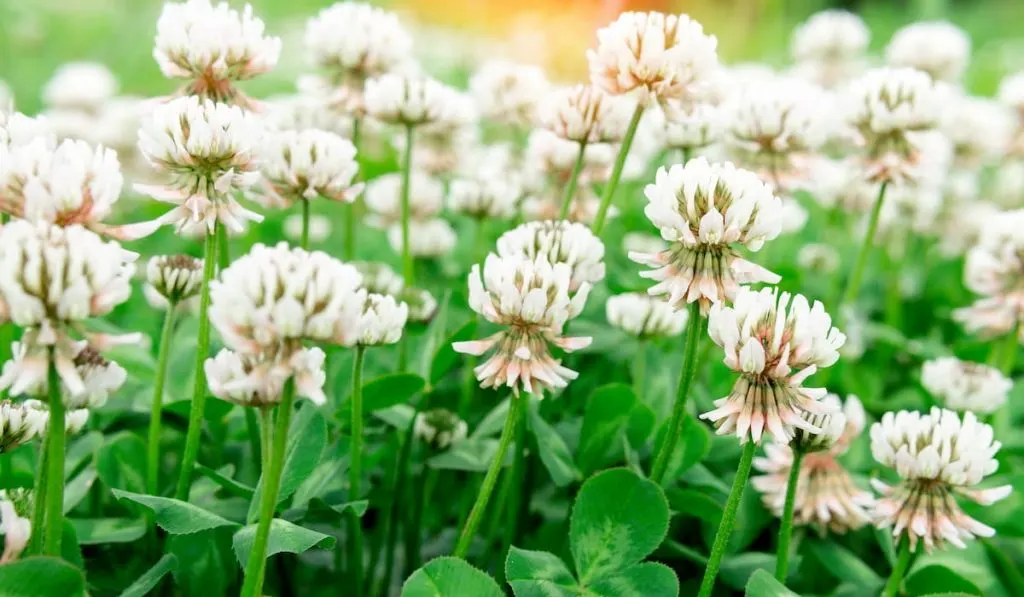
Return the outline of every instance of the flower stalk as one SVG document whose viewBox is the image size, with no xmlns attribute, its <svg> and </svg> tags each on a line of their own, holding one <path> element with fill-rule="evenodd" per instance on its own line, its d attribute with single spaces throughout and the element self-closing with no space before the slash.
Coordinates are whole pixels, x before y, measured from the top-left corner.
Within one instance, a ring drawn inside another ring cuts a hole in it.
<svg viewBox="0 0 1024 597">
<path fill-rule="evenodd" d="M 609 179 L 603 190 L 601 201 L 593 226 L 594 233 L 599 235 L 603 228 L 608 210 L 610 207 L 621 176 L 629 152 L 640 121 L 644 111 L 644 102 L 639 102 L 634 111 L 622 142 Z"/>
<path fill-rule="evenodd" d="M 748 440 L 744 445 L 736 475 L 722 515 L 705 571 L 699 592 L 699 597 L 710 597 L 732 531 L 736 521 L 736 517 L 739 505 L 750 474 L 754 454 L 757 445 L 752 441 Z"/>
<path fill-rule="evenodd" d="M 699 302 L 695 301 L 689 304 L 689 314 L 687 334 L 683 354 L 683 365 L 677 390 L 672 416 L 666 436 L 657 453 L 652 469 L 650 478 L 661 485 L 674 451 L 681 435 L 686 415 L 686 406 L 698 363 L 697 354 L 701 337 L 705 334 L 707 319 L 701 315 Z"/>
<path fill-rule="evenodd" d="M 785 499 L 778 540 L 775 577 L 779 581 L 784 583 L 788 572 L 791 539 L 792 539 L 794 511 L 800 473 L 800 469 L 804 456 L 804 451 L 793 448 L 793 461 L 788 480 Z"/>
<path fill-rule="evenodd" d="M 209 310 L 210 304 L 210 284 L 214 276 L 214 271 L 217 260 L 217 238 L 224 226 L 218 220 L 213 234 L 207 234 L 205 239 L 203 276 L 200 299 L 198 338 L 194 371 L 194 383 L 189 420 L 180 474 L 175 493 L 175 499 L 187 501 L 189 494 L 194 466 L 198 455 L 199 443 L 204 416 L 207 391 L 204 364 L 209 352 L 210 334 Z"/>
<path fill-rule="evenodd" d="M 49 410 L 47 465 L 47 487 L 45 499 L 46 506 L 45 513 L 44 555 L 60 556 L 63 531 L 64 467 L 65 459 L 65 411 L 61 388 L 61 382 L 56 368 L 55 355 L 51 348 L 48 376 L 48 394 Z"/>
<path fill-rule="evenodd" d="M 291 377 L 284 385 L 280 403 L 277 407 L 277 412 L 267 466 L 264 470 L 264 481 L 260 504 L 260 512 L 256 535 L 246 566 L 241 597 L 261 597 L 266 564 L 266 551 L 277 502 L 287 443 L 287 437 L 295 394 L 295 381 Z"/>
<path fill-rule="evenodd" d="M 401 202 L 401 228 L 402 250 L 403 276 L 406 286 L 410 287 L 414 286 L 415 278 L 414 266 L 410 242 L 410 220 L 411 216 L 410 199 L 410 183 L 414 137 L 414 125 L 405 125 L 405 149 L 402 162 L 401 194 L 400 198 Z"/>
<path fill-rule="evenodd" d="M 562 202 L 559 214 L 559 220 L 563 220 L 567 219 L 574 196 L 577 188 L 578 182 L 585 160 L 585 155 L 587 144 L 585 141 L 580 141 L 577 157 L 563 193 Z"/>
<path fill-rule="evenodd" d="M 307 199 L 301 199 L 302 211 L 302 224 L 300 242 L 300 248 L 307 250 L 309 249 L 310 208 L 310 201 Z"/>
<path fill-rule="evenodd" d="M 844 290 L 839 303 L 839 317 L 843 317 L 846 309 L 856 300 L 870 253 L 873 246 L 873 242 L 878 226 L 888 182 L 883 182 L 880 186 L 879 192 L 873 206 L 864 240 L 861 246 L 853 269 Z"/>
<path fill-rule="evenodd" d="M 159 469 L 162 407 L 164 390 L 171 343 L 177 306 L 177 301 L 168 301 L 167 309 L 159 342 L 157 365 L 154 377 L 154 386 L 147 441 L 147 480 L 146 485 L 147 493 L 151 495 L 159 495 Z"/>
<path fill-rule="evenodd" d="M 904 539 L 900 544 L 897 560 L 895 564 L 888 580 L 881 594 L 881 597 L 894 597 L 898 594 L 901 583 L 909 567 L 912 551 L 909 540 Z"/>
<path fill-rule="evenodd" d="M 482 483 L 476 499 L 460 535 L 457 544 L 454 555 L 464 559 L 470 547 L 504 463 L 506 453 L 515 435 L 524 400 L 512 395 L 508 412 L 496 452 Z"/>
<path fill-rule="evenodd" d="M 351 430 L 349 476 L 349 498 L 353 500 L 358 499 L 361 493 L 363 426 L 362 391 L 362 371 L 366 347 L 357 345 L 353 367 L 351 398 Z M 357 597 L 363 596 L 363 536 L 360 517 L 354 512 L 350 510 L 349 515 L 350 534 L 349 559 L 349 569 L 353 594 Z"/>
</svg>

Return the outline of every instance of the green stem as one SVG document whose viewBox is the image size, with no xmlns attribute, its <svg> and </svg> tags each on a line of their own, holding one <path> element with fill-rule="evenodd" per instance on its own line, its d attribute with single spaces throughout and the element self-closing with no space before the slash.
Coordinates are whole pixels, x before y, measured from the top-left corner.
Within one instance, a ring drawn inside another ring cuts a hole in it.
<svg viewBox="0 0 1024 597">
<path fill-rule="evenodd" d="M 28 549 L 28 554 L 36 554 L 40 553 L 43 538 L 46 507 L 47 483 L 47 462 L 48 442 L 44 439 L 40 443 L 36 471 L 36 476 L 33 489 L 33 507 L 31 525 L 30 545 Z"/>
<path fill-rule="evenodd" d="M 157 366 L 155 373 L 152 403 L 148 431 L 147 456 L 147 493 L 151 495 L 159 495 L 159 474 L 162 404 L 173 328 L 177 305 L 173 300 L 168 304 L 159 343 Z"/>
<path fill-rule="evenodd" d="M 407 124 L 405 138 L 405 149 L 402 162 L 401 181 L 401 211 L 400 215 L 401 225 L 403 275 L 406 287 L 414 287 L 415 276 L 413 259 L 410 244 L 410 182 L 414 137 L 414 126 Z"/>
<path fill-rule="evenodd" d="M 505 455 L 509 446 L 515 435 L 523 399 L 512 395 L 510 399 L 510 407 L 494 458 L 490 465 L 458 541 L 454 554 L 457 558 L 464 558 L 468 552 L 477 528 L 486 509 L 487 504 L 505 460 Z"/>
<path fill-rule="evenodd" d="M 579 147 L 576 161 L 567 182 L 563 193 L 562 202 L 559 214 L 559 219 L 563 220 L 567 219 L 576 191 L 579 177 L 583 167 L 587 142 L 581 140 Z"/>
<path fill-rule="evenodd" d="M 13 487 L 12 476 L 12 459 L 9 453 L 0 454 L 0 489 L 9 489 Z"/>
<path fill-rule="evenodd" d="M 389 502 L 383 510 L 386 516 L 383 526 L 386 532 L 385 551 L 385 562 L 381 586 L 382 593 L 386 596 L 392 578 L 394 567 L 394 560 L 398 536 L 399 506 L 406 493 L 407 474 L 413 446 L 415 442 L 415 421 L 419 413 L 426 409 L 428 395 L 424 395 L 418 404 L 409 423 L 405 429 L 392 477 L 391 490 L 387 494 Z"/>
<path fill-rule="evenodd" d="M 305 250 L 309 250 L 309 238 L 310 216 L 310 201 L 307 199 L 301 199 L 302 209 L 302 227 L 300 241 L 300 247 Z"/>
<path fill-rule="evenodd" d="M 646 359 L 647 346 L 645 341 L 641 340 L 637 349 L 634 361 L 633 379 L 634 391 L 637 397 L 643 400 L 644 384 L 646 378 L 647 358 Z"/>
<path fill-rule="evenodd" d="M 360 485 L 362 472 L 363 417 L 362 398 L 362 373 L 365 351 L 365 347 L 357 345 L 353 367 L 351 398 L 351 431 L 349 477 L 349 500 L 359 499 L 361 495 Z M 350 533 L 349 558 L 349 572 L 351 576 L 351 588 L 355 597 L 361 597 L 363 593 L 363 536 L 360 517 L 353 512 L 349 512 Z"/>
<path fill-rule="evenodd" d="M 850 307 L 857 297 L 867 263 L 873 244 L 874 237 L 878 226 L 881 211 L 888 182 L 883 182 L 880 186 L 879 192 L 873 206 L 864 240 L 861 246 L 851 274 L 840 300 L 838 316 L 841 320 L 846 307 Z"/>
<path fill-rule="evenodd" d="M 657 483 L 662 483 L 672 456 L 681 435 L 686 416 L 686 406 L 691 385 L 695 375 L 698 364 L 697 359 L 697 349 L 707 324 L 707 319 L 701 315 L 698 301 L 691 302 L 688 309 L 689 313 L 688 326 L 683 356 L 683 366 L 680 376 L 673 412 L 665 438 L 657 453 L 652 469 L 650 478 Z"/>
<path fill-rule="evenodd" d="M 217 237 L 217 246 L 216 250 L 218 270 L 222 271 L 228 267 L 231 262 L 229 240 L 226 228 L 222 223 L 217 222 L 215 229 L 215 233 Z"/>
<path fill-rule="evenodd" d="M 62 396 L 61 383 L 56 367 L 54 352 L 51 348 L 48 376 L 49 426 L 48 428 L 47 481 L 44 545 L 43 555 L 60 556 L 63 531 L 64 466 L 65 460 L 65 410 Z"/>
<path fill-rule="evenodd" d="M 356 224 L 358 205 L 362 193 L 351 201 L 353 202 L 344 204 L 343 214 L 345 235 L 344 242 L 344 257 L 346 261 L 350 261 L 354 258 L 355 252 L 357 228 Z M 356 160 L 359 161 L 362 132 L 362 118 L 355 118 L 353 121 L 351 141 L 356 150 Z"/>
<path fill-rule="evenodd" d="M 245 570 L 243 586 L 240 593 L 241 597 L 261 597 L 265 570 L 267 545 L 276 507 L 287 443 L 287 438 L 295 395 L 295 379 L 289 378 L 284 387 L 280 403 L 277 408 L 277 415 L 273 435 L 273 441 L 270 449 L 268 466 L 263 477 L 263 488 L 260 503 L 260 512 L 256 534 Z"/>
<path fill-rule="evenodd" d="M 1019 349 L 1019 323 L 1011 329 L 1009 334 L 1004 338 L 1001 358 L 998 365 L 1000 370 L 1006 375 L 1011 376 Z"/>
<path fill-rule="evenodd" d="M 800 469 L 804 455 L 802 451 L 794 450 L 792 463 L 787 485 L 787 489 L 781 523 L 777 550 L 776 579 L 784 583 L 788 572 L 790 545 L 793 529 L 794 508 L 798 487 Z"/>
<path fill-rule="evenodd" d="M 909 566 L 912 553 L 909 542 L 905 538 L 901 543 L 897 559 L 890 576 L 880 597 L 894 597 L 898 592 L 904 576 Z"/>
<path fill-rule="evenodd" d="M 735 524 L 737 511 L 745 488 L 748 481 L 756 445 L 753 441 L 748 440 L 743 449 L 735 478 L 723 512 L 704 574 L 699 593 L 699 597 L 710 597 L 731 533 Z"/>
<path fill-rule="evenodd" d="M 408 535 L 409 540 L 406 546 L 406 565 L 407 575 L 419 568 L 422 562 L 421 547 L 423 513 L 426 505 L 431 499 L 433 490 L 437 483 L 440 471 L 438 469 L 430 468 L 424 462 L 424 469 L 421 473 L 417 489 L 412 493 L 415 501 L 411 529 Z"/>
<path fill-rule="evenodd" d="M 683 147 L 680 152 L 681 154 L 681 160 L 680 164 L 684 166 L 688 163 L 691 157 L 693 151 L 691 147 Z"/>
<path fill-rule="evenodd" d="M 607 212 L 611 204 L 616 190 L 637 129 L 644 110 L 644 105 L 641 101 L 636 107 L 622 142 L 612 171 L 609 179 L 603 190 L 600 206 L 593 225 L 593 232 L 599 236 L 603 228 Z"/>
<path fill-rule="evenodd" d="M 259 409 L 260 419 L 259 434 L 260 432 L 260 465 L 261 471 L 267 470 L 269 466 L 270 451 L 273 441 L 273 428 L 274 422 L 273 411 L 273 407 L 268 406 Z"/>
<path fill-rule="evenodd" d="M 243 409 L 247 434 L 250 445 L 251 454 L 254 460 L 259 453 L 261 459 L 255 462 L 255 467 L 257 480 L 263 470 L 264 466 L 264 462 L 262 457 L 263 451 L 261 440 L 261 431 L 253 408 L 242 407 Z"/>
<path fill-rule="evenodd" d="M 205 241 L 203 279 L 200 297 L 199 325 L 194 370 L 194 381 L 189 419 L 180 473 L 175 493 L 175 498 L 184 501 L 188 500 L 194 466 L 197 458 L 203 423 L 207 393 L 204 365 L 209 352 L 210 336 L 209 310 L 210 300 L 210 283 L 214 275 L 214 267 L 217 257 L 217 237 L 223 229 L 223 225 L 218 221 L 215 225 L 215 233 L 207 235 Z"/>
</svg>

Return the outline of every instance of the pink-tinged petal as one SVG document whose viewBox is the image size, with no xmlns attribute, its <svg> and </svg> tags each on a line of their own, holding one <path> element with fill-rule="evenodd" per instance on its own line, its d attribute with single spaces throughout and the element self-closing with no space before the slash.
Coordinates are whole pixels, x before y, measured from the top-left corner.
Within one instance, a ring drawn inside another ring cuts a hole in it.
<svg viewBox="0 0 1024 597">
<path fill-rule="evenodd" d="M 462 341 L 452 343 L 452 347 L 455 352 L 463 354 L 468 354 L 474 356 L 481 356 L 494 346 L 496 340 L 490 339 L 481 339 L 483 340 Z"/>
<path fill-rule="evenodd" d="M 178 189 L 167 186 L 137 183 L 132 186 L 135 192 L 148 196 L 159 201 L 174 203 L 178 203 L 188 198 L 189 195 Z"/>
<path fill-rule="evenodd" d="M 590 346 L 592 342 L 592 337 L 560 337 L 554 339 L 552 342 L 557 346 L 568 352 L 573 352 Z"/>
</svg>

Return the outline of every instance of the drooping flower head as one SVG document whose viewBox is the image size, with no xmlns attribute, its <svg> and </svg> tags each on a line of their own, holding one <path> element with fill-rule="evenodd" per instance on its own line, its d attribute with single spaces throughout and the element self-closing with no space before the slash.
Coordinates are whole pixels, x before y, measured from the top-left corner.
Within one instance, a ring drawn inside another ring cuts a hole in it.
<svg viewBox="0 0 1024 597">
<path fill-rule="evenodd" d="M 411 59 L 413 42 L 411 37 L 393 13 L 363 2 L 338 2 L 322 10 L 319 14 L 308 20 L 305 33 L 305 45 L 314 64 L 328 71 L 332 80 L 344 86 L 357 89 L 361 93 L 362 84 L 366 79 L 390 72 Z"/>
<path fill-rule="evenodd" d="M 283 242 L 273 247 L 257 244 L 250 251 L 233 262 L 211 285 L 210 320 L 229 348 L 244 355 L 259 354 L 290 353 L 297 349 L 302 339 L 351 346 L 357 341 L 359 329 L 358 321 L 367 292 L 360 288 L 362 278 L 356 269 L 322 252 L 290 248 Z"/>
<path fill-rule="evenodd" d="M 365 102 L 367 114 L 385 123 L 409 126 L 417 126 L 462 119 L 463 115 L 457 113 L 462 105 L 457 91 L 434 79 L 423 75 L 412 75 L 389 73 L 367 80 L 365 87 Z"/>
<path fill-rule="evenodd" d="M 562 336 L 562 330 L 567 321 L 580 315 L 592 285 L 584 281 L 576 292 L 570 291 L 571 267 L 564 263 L 551 264 L 543 254 L 534 258 L 518 254 L 501 257 L 492 253 L 486 258 L 482 273 L 479 265 L 474 265 L 469 276 L 469 299 L 471 308 L 490 322 L 505 327 L 500 332 L 482 340 L 454 343 L 453 347 L 457 352 L 479 356 L 493 349 L 494 354 L 474 370 L 483 388 L 508 386 L 516 395 L 521 391 L 539 394 L 545 390 L 563 388 L 579 374 L 563 366 L 550 354 L 549 343 L 569 352 L 587 347 L 591 341 L 590 337 L 572 338 Z"/>
<path fill-rule="evenodd" d="M 835 394 L 829 394 L 821 402 L 834 413 L 844 413 L 841 417 L 845 422 L 843 426 L 834 426 L 830 438 L 835 438 L 838 429 L 838 439 L 829 448 L 804 454 L 801 464 L 794 502 L 794 524 L 811 526 L 821 535 L 828 531 L 840 534 L 860 528 L 872 521 L 869 512 L 875 501 L 870 492 L 860 489 L 837 458 L 849 448 L 849 440 L 861 433 L 865 425 L 863 410 L 856 396 L 849 396 L 844 404 Z M 789 479 L 793 464 L 793 450 L 790 444 L 772 441 L 764 445 L 765 457 L 754 459 L 753 466 L 763 474 L 751 477 L 751 483 L 761 494 L 764 505 L 777 516 L 782 517 Z"/>
<path fill-rule="evenodd" d="M 485 175 L 477 177 L 456 178 L 449 184 L 448 204 L 451 211 L 468 215 L 479 220 L 492 219 L 508 219 L 515 216 L 518 203 L 522 195 L 522 190 L 515 180 L 498 176 Z"/>
<path fill-rule="evenodd" d="M 502 234 L 497 241 L 497 254 L 501 257 L 520 255 L 530 258 L 543 257 L 551 264 L 565 263 L 571 270 L 570 291 L 575 292 L 585 283 L 593 285 L 605 277 L 604 250 L 603 242 L 584 224 L 561 220 L 545 221 L 528 222 Z"/>
<path fill-rule="evenodd" d="M 190 80 L 183 90 L 184 94 L 246 106 L 250 101 L 234 87 L 235 82 L 252 78 L 269 71 L 277 64 L 281 49 L 280 38 L 266 36 L 264 21 L 254 16 L 250 5 L 246 5 L 240 14 L 225 1 L 214 5 L 208 0 L 188 0 L 182 3 L 170 2 L 165 4 L 157 23 L 157 32 L 153 55 L 165 77 Z"/>
<path fill-rule="evenodd" d="M 718 434 L 735 433 L 743 443 L 751 439 L 759 444 L 764 430 L 770 432 L 776 442 L 789 443 L 796 428 L 819 434 L 822 429 L 803 415 L 825 415 L 829 410 L 819 402 L 826 394 L 825 388 L 804 388 L 802 382 L 820 368 L 831 366 L 839 359 L 838 349 L 845 343 L 845 335 L 832 325 L 831 317 L 817 300 L 812 306 L 803 295 L 793 295 L 770 288 L 754 291 L 742 286 L 736 295 L 733 307 L 718 303 L 712 307 L 709 315 L 708 332 L 713 341 L 725 351 L 724 364 L 740 375 L 730 395 L 715 401 L 715 409 L 700 416 L 715 423 Z"/>
<path fill-rule="evenodd" d="M 640 275 L 658 282 L 647 291 L 652 295 L 667 295 L 669 303 L 676 309 L 698 300 L 705 313 L 712 303 L 732 300 L 741 284 L 762 282 L 777 283 L 780 277 L 740 257 L 733 247 L 740 244 L 755 252 L 768 240 L 775 238 L 781 231 L 781 202 L 768 185 L 751 172 L 734 167 L 731 163 L 711 164 L 704 158 L 698 158 L 682 165 L 659 169 L 654 184 L 647 185 L 644 192 L 649 202 L 644 213 L 659 230 L 663 239 L 672 243 L 668 249 L 655 253 L 630 252 L 629 257 L 635 262 L 655 268 Z"/>
<path fill-rule="evenodd" d="M 1016 210 L 1008 212 L 997 212 L 991 215 L 978 242 L 968 253 L 964 268 L 964 283 L 967 288 L 981 297 L 971 306 L 955 310 L 952 317 L 962 324 L 969 332 L 981 334 L 986 337 L 1001 336 L 1010 333 L 1016 326 L 1024 338 L 1024 327 L 1018 325 L 1024 320 L 1024 227 L 1024 211 Z"/>
<path fill-rule="evenodd" d="M 844 10 L 823 10 L 813 15 L 794 30 L 791 42 L 791 54 L 796 64 L 796 70 L 799 75 L 827 88 L 831 88 L 860 73 L 864 66 L 864 58 L 870 39 L 870 31 L 860 16 Z"/>
<path fill-rule="evenodd" d="M 558 89 L 549 93 L 542 103 L 540 109 L 540 120 L 545 128 L 562 138 L 579 143 L 612 143 L 619 142 L 625 134 L 632 107 L 628 101 L 608 94 L 595 85 L 577 85 Z"/>
<path fill-rule="evenodd" d="M 469 83 L 470 91 L 483 117 L 513 127 L 531 127 L 536 120 L 538 104 L 548 90 L 550 85 L 542 69 L 536 66 L 497 60 L 484 63 L 472 76 Z"/>
<path fill-rule="evenodd" d="M 269 204 L 284 208 L 302 200 L 310 200 L 320 197 L 348 203 L 353 202 L 363 188 L 363 184 L 355 181 L 359 166 L 356 160 L 356 149 L 351 142 L 334 133 L 313 129 L 303 131 L 287 130 L 268 134 L 261 143 L 259 153 L 264 176 L 270 192 L 266 199 Z"/>
<path fill-rule="evenodd" d="M 962 29 L 951 23 L 942 21 L 912 23 L 896 31 L 886 48 L 886 58 L 889 64 L 898 67 L 910 67 L 926 73 L 934 80 L 955 83 L 961 79 L 970 59 L 971 47 L 970 39 Z"/>
<path fill-rule="evenodd" d="M 9 215 L 33 221 L 51 222 L 59 226 L 79 224 L 102 235 L 122 240 L 132 240 L 148 235 L 157 229 L 159 222 L 115 226 L 103 223 L 110 215 L 121 194 L 123 178 L 116 152 L 101 146 L 94 148 L 83 141 L 66 140 L 55 147 L 48 137 L 38 137 L 30 142 L 11 148 L 10 153 L 3 158 L 5 167 L 0 171 L 0 211 Z"/>
<path fill-rule="evenodd" d="M 434 259 L 442 257 L 448 254 L 454 249 L 457 239 L 455 231 L 449 222 L 442 218 L 433 218 L 426 220 L 412 220 L 410 224 L 409 237 L 410 253 L 413 257 L 427 259 Z M 400 224 L 393 224 L 387 228 L 387 240 L 393 251 L 400 254 L 403 252 L 404 243 Z"/>
<path fill-rule="evenodd" d="M 103 406 L 111 394 L 117 391 L 127 379 L 127 373 L 120 365 L 105 358 L 85 341 L 76 342 L 73 349 L 76 353 L 72 361 L 76 374 L 82 382 L 82 390 L 73 392 L 70 386 L 62 384 L 61 389 L 64 406 L 71 411 L 83 409 L 95 409 Z M 12 346 L 12 359 L 4 364 L 0 382 L 0 388 L 7 389 L 11 395 L 24 395 L 45 399 L 48 393 L 48 383 L 46 372 L 49 362 L 47 350 L 31 344 L 15 342 Z"/>
<path fill-rule="evenodd" d="M 198 295 L 201 289 L 202 281 L 203 260 L 185 255 L 163 255 L 153 257 L 148 261 L 146 273 L 148 285 L 166 301 L 176 304 L 183 301 L 187 301 Z"/>
<path fill-rule="evenodd" d="M 688 320 L 688 312 L 674 310 L 666 301 L 640 293 L 625 293 L 610 297 L 606 304 L 606 314 L 609 324 L 639 338 L 664 337 L 673 337 L 681 334 Z"/>
<path fill-rule="evenodd" d="M 895 470 L 901 480 L 898 484 L 891 486 L 877 479 L 872 480 L 873 488 L 881 494 L 872 513 L 875 524 L 880 528 L 892 527 L 893 537 L 898 540 L 905 535 L 913 549 L 923 540 L 925 550 L 930 552 L 949 543 L 965 549 L 965 541 L 977 537 L 992 537 L 995 531 L 964 512 L 958 503 L 958 496 L 983 505 L 990 505 L 1008 496 L 1012 490 L 1010 485 L 982 490 L 973 488 L 998 469 L 998 463 L 995 456 L 1002 444 L 994 440 L 992 427 L 978 421 L 973 413 L 967 411 L 962 419 L 953 411 L 933 407 L 928 414 L 908 411 L 889 412 L 870 428 L 871 450 L 876 461 Z"/>
<path fill-rule="evenodd" d="M 408 318 L 408 306 L 403 302 L 397 301 L 393 296 L 371 293 L 367 295 L 359 321 L 359 335 L 357 343 L 362 346 L 368 346 L 393 344 L 399 341 Z"/>
<path fill-rule="evenodd" d="M 29 388 L 46 381 L 51 348 L 57 371 L 70 396 L 77 397 L 86 392 L 88 384 L 75 362 L 84 345 L 72 337 L 72 332 L 83 333 L 81 326 L 86 319 L 107 314 L 116 306 L 128 299 L 131 293 L 131 278 L 134 268 L 128 253 L 113 241 L 104 241 L 94 233 L 76 225 L 63 228 L 44 223 L 33 224 L 23 220 L 17 220 L 5 225 L 0 232 L 0 313 L 25 330 L 20 343 L 25 354 L 20 358 L 10 383 L 16 378 L 20 387 Z M 113 338 L 94 336 L 99 345 L 108 344 Z"/>
<path fill-rule="evenodd" d="M 435 450 L 442 451 L 466 438 L 468 428 L 466 422 L 459 418 L 457 414 L 442 408 L 438 408 L 419 413 L 416 417 L 414 428 L 415 436 Z"/>
<path fill-rule="evenodd" d="M 310 399 L 315 405 L 323 405 L 327 400 L 322 388 L 327 378 L 324 370 L 325 354 L 319 347 L 297 349 L 287 354 L 274 355 L 266 354 L 244 354 L 223 348 L 215 357 L 206 360 L 204 367 L 211 393 L 220 399 L 240 405 L 261 408 L 273 407 L 281 401 L 284 386 L 289 378 L 294 378 L 296 396 Z"/>
<path fill-rule="evenodd" d="M 943 357 L 925 362 L 922 367 L 921 384 L 948 409 L 958 411 L 972 411 L 981 415 L 988 415 L 1000 409 L 1006 402 L 1013 383 L 997 369 L 982 364 L 962 361 L 954 357 Z"/>
<path fill-rule="evenodd" d="M 408 310 L 408 321 L 420 323 L 428 321 L 432 318 L 437 308 L 437 301 L 427 290 L 414 287 L 406 287 L 403 278 L 387 265 L 383 263 L 373 262 L 356 262 L 351 265 L 354 265 L 363 277 L 363 286 L 371 294 L 387 295 L 394 298 L 398 303 L 406 305 Z"/>
<path fill-rule="evenodd" d="M 914 178 L 921 152 L 915 141 L 915 134 L 934 129 L 939 123 L 944 94 L 938 90 L 929 76 L 923 72 L 912 68 L 875 68 L 851 82 L 841 95 L 846 101 L 845 115 L 847 123 L 854 128 L 866 150 L 866 159 L 869 179 L 876 181 L 899 180 L 905 177 Z"/>
<path fill-rule="evenodd" d="M 623 12 L 613 23 L 597 31 L 598 47 L 587 52 L 591 81 L 612 95 L 635 94 L 638 100 L 645 103 L 670 99 L 695 99 L 707 92 L 714 71 L 718 68 L 717 38 L 705 34 L 701 25 L 686 15 L 667 15 L 657 12 Z"/>
<path fill-rule="evenodd" d="M 8 400 L 0 401 L 0 454 L 9 452 L 40 434 L 45 423 L 45 416 L 33 409 L 26 408 L 23 403 L 16 403 Z"/>
<path fill-rule="evenodd" d="M 234 191 L 247 189 L 260 180 L 258 164 L 255 158 L 262 133 L 260 126 L 251 114 L 237 107 L 191 97 L 182 97 L 156 107 L 139 132 L 140 151 L 152 166 L 169 176 L 168 186 L 136 185 L 137 190 L 177 206 L 158 221 L 176 224 L 179 231 L 202 230 L 212 232 L 217 221 L 236 231 L 242 230 L 245 221 L 261 221 L 263 217 L 242 207 L 233 197 Z"/>
</svg>

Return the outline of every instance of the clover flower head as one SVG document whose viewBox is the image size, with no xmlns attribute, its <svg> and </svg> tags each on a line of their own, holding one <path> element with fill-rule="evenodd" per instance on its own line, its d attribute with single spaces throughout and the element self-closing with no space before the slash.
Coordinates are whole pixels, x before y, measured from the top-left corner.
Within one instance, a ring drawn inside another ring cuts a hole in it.
<svg viewBox="0 0 1024 597">
<path fill-rule="evenodd" d="M 448 254 L 454 249 L 457 239 L 455 231 L 447 220 L 440 218 L 434 218 L 426 220 L 411 220 L 409 234 L 410 254 L 414 257 L 428 259 L 435 259 Z M 401 253 L 404 246 L 400 224 L 393 224 L 387 228 L 387 237 L 389 244 L 396 253 Z"/>
<path fill-rule="evenodd" d="M 442 408 L 436 408 L 417 414 L 414 425 L 414 435 L 435 450 L 442 451 L 466 438 L 468 429 L 466 422 L 459 418 L 457 414 Z"/>
<path fill-rule="evenodd" d="M 59 67 L 43 89 L 43 101 L 49 108 L 61 110 L 79 110 L 94 113 L 98 113 L 104 104 L 117 94 L 118 84 L 115 76 L 105 65 L 93 62 L 70 62 Z"/>
<path fill-rule="evenodd" d="M 313 129 L 303 131 L 287 130 L 268 134 L 260 147 L 260 158 L 265 179 L 270 191 L 269 203 L 285 207 L 302 200 L 310 200 L 320 197 L 351 204 L 362 190 L 363 184 L 355 181 L 359 169 L 354 144 L 334 133 Z"/>
<path fill-rule="evenodd" d="M 408 307 L 404 302 L 398 301 L 393 296 L 371 293 L 367 295 L 359 322 L 359 335 L 358 344 L 362 346 L 393 344 L 399 341 L 408 318 Z"/>
<path fill-rule="evenodd" d="M 325 354 L 319 347 L 299 349 L 288 353 L 255 355 L 238 353 L 229 349 L 222 349 L 216 356 L 205 361 L 204 367 L 211 393 L 218 398 L 242 406 L 265 408 L 272 407 L 281 402 L 285 384 L 290 378 L 294 378 L 296 396 L 310 399 L 315 405 L 323 405 L 327 400 L 322 388 L 327 378 L 324 370 Z"/>
<path fill-rule="evenodd" d="M 660 337 L 673 337 L 681 334 L 688 321 L 688 312 L 673 310 L 669 304 L 663 300 L 641 293 L 625 293 L 610 297 L 606 304 L 606 314 L 609 324 L 639 338 Z"/>
<path fill-rule="evenodd" d="M 970 38 L 962 29 L 951 23 L 942 21 L 912 23 L 902 28 L 895 33 L 886 48 L 885 53 L 888 64 L 899 67 L 910 67 L 927 73 L 934 81 L 956 82 L 960 80 L 970 59 L 971 47 Z"/>
<path fill-rule="evenodd" d="M 605 275 L 604 255 L 605 249 L 603 243 L 590 229 L 587 225 L 563 220 L 528 222 L 504 233 L 497 241 L 497 254 L 501 257 L 520 255 L 530 258 L 543 257 L 551 264 L 564 263 L 571 268 L 570 291 L 576 291 L 584 282 L 592 285 L 603 279 Z"/>
<path fill-rule="evenodd" d="M 455 121 L 461 120 L 460 109 L 462 105 L 459 92 L 428 76 L 390 73 L 366 80 L 364 97 L 367 114 L 385 123 L 414 126 Z"/>
<path fill-rule="evenodd" d="M 958 411 L 971 411 L 978 414 L 987 415 L 999 410 L 1006 402 L 1013 383 L 997 369 L 982 364 L 962 361 L 954 357 L 942 357 L 924 362 L 921 372 L 921 384 L 948 409 Z"/>
<path fill-rule="evenodd" d="M 312 62 L 319 67 L 328 70 L 333 78 L 345 84 L 358 84 L 368 78 L 381 75 L 393 70 L 411 58 L 413 43 L 412 38 L 394 13 L 362 2 L 333 3 L 307 22 L 305 33 L 305 45 Z"/>
<path fill-rule="evenodd" d="M 554 90 L 545 97 L 539 110 L 543 126 L 561 138 L 580 143 L 613 143 L 621 141 L 626 131 L 632 110 L 630 102 L 619 97 L 610 95 L 594 85 L 575 85 Z"/>
<path fill-rule="evenodd" d="M 510 126 L 523 127 L 530 127 L 536 121 L 538 103 L 547 91 L 550 85 L 543 70 L 537 66 L 498 60 L 486 62 L 474 73 L 469 82 L 470 91 L 482 115 L 487 118 Z"/>
</svg>

